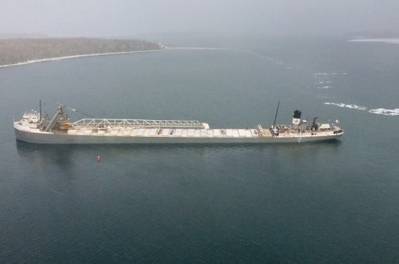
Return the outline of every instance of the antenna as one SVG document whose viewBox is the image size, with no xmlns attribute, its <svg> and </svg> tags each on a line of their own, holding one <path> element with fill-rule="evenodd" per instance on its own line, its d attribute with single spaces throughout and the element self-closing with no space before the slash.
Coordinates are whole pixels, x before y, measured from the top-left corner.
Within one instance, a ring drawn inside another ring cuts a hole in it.
<svg viewBox="0 0 399 264">
<path fill-rule="evenodd" d="M 276 123 L 279 109 L 280 105 L 280 101 L 279 100 L 277 106 L 274 119 L 273 124 L 272 128 L 273 127 L 274 129 L 276 127 Z"/>
</svg>

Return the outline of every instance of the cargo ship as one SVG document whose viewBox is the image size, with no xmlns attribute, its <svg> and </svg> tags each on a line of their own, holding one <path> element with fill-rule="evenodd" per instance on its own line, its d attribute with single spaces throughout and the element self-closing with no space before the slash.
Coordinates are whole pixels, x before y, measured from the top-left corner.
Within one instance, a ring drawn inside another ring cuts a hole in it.
<svg viewBox="0 0 399 264">
<path fill-rule="evenodd" d="M 276 124 L 280 102 L 276 109 L 273 125 L 265 129 L 260 125 L 254 128 L 239 129 L 235 128 L 210 128 L 209 124 L 194 120 L 163 120 L 129 119 L 85 118 L 72 122 L 64 105 L 59 105 L 54 114 L 50 117 L 43 115 L 40 103 L 39 112 L 33 110 L 24 114 L 20 120 L 13 122 L 17 141 L 39 144 L 254 144 L 319 142 L 323 141 L 336 140 L 345 134 L 338 121 L 333 122 L 319 123 L 315 117 L 311 123 L 301 118 L 301 111 L 295 109 L 291 124 Z"/>
</svg>

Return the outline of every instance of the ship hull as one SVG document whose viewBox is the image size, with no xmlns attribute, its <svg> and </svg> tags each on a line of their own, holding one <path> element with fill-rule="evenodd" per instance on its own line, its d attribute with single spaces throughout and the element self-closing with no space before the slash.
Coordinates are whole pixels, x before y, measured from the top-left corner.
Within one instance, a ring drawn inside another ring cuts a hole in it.
<svg viewBox="0 0 399 264">
<path fill-rule="evenodd" d="M 267 136 L 245 137 L 229 137 L 225 136 L 215 137 L 194 137 L 172 136 L 130 136 L 94 135 L 71 135 L 64 133 L 35 133 L 30 131 L 26 131 L 15 128 L 16 139 L 19 141 L 38 144 L 260 144 L 283 143 L 296 143 L 315 142 L 335 140 L 341 137 L 343 133 L 337 134 L 322 135 L 286 136 Z"/>
</svg>

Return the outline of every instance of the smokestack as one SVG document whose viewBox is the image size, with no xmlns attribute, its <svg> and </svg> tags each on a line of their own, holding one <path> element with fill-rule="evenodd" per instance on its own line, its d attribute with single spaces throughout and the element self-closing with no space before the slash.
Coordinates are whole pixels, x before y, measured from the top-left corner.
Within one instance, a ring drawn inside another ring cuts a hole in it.
<svg viewBox="0 0 399 264">
<path fill-rule="evenodd" d="M 293 116 L 292 120 L 292 124 L 295 126 L 297 126 L 301 124 L 301 113 L 302 115 L 301 111 L 297 110 L 295 110 Z"/>
</svg>

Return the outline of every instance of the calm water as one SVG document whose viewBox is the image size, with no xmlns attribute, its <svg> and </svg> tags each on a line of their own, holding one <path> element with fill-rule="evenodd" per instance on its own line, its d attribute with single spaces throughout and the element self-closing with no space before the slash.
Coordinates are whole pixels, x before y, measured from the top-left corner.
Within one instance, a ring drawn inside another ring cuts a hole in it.
<svg viewBox="0 0 399 264">
<path fill-rule="evenodd" d="M 249 40 L 225 39 L 202 44 L 229 48 L 225 50 L 174 50 L 145 54 L 90 58 L 40 64 L 0 70 L 0 263 L 399 263 L 399 258 L 399 143 L 399 117 L 378 115 L 324 104 L 325 102 L 353 104 L 369 108 L 399 108 L 399 46 L 382 44 L 352 43 L 330 39 L 288 39 L 270 40 L 258 38 Z M 16 143 L 12 128 L 13 118 L 35 106 L 41 97 L 50 113 L 59 102 L 99 117 L 120 117 L 166 119 L 198 119 L 208 122 L 214 127 L 253 127 L 260 123 L 271 124 L 276 100 L 282 100 L 280 122 L 289 122 L 292 111 L 299 107 L 308 119 L 316 115 L 323 119 L 339 119 L 346 130 L 346 135 L 340 142 L 302 145 L 232 146 L 42 146 Z M 98 153 L 104 158 L 100 163 L 95 160 Z"/>
</svg>

